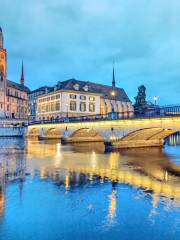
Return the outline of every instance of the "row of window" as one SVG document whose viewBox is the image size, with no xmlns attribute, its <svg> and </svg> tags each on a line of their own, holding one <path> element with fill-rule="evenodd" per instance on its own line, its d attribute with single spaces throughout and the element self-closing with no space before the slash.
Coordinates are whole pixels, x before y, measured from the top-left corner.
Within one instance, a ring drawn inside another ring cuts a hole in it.
<svg viewBox="0 0 180 240">
<path fill-rule="evenodd" d="M 75 90 L 79 90 L 80 86 L 77 82 L 76 85 L 75 83 L 73 87 Z M 84 91 L 88 91 L 89 88 L 88 85 L 85 85 L 83 88 Z"/>
<path fill-rule="evenodd" d="M 58 95 L 54 95 L 50 97 L 51 96 L 48 97 L 44 97 L 46 98 L 39 99 L 39 103 L 40 103 L 52 100 L 59 99 L 60 99 L 60 94 L 56 94 Z"/>
<path fill-rule="evenodd" d="M 43 91 L 39 91 L 32 93 L 31 92 L 28 96 L 29 100 L 32 100 L 41 95 L 45 93 L 45 91 L 41 90 Z"/>
<path fill-rule="evenodd" d="M 58 95 L 54 95 L 50 97 L 51 96 L 48 97 L 44 97 L 46 98 L 39 99 L 39 103 L 46 102 L 51 100 L 60 99 L 60 94 L 56 94 Z M 77 99 L 78 95 L 75 94 L 71 94 L 69 95 L 70 99 Z M 80 95 L 79 97 L 81 100 L 85 100 L 88 98 L 84 95 Z M 89 99 L 89 101 L 95 101 L 95 97 L 94 96 L 90 96 Z"/>
<path fill-rule="evenodd" d="M 7 97 L 7 102 L 14 103 L 21 104 L 25 103 L 23 104 L 27 105 L 27 100 L 21 99 L 16 99 L 12 97 L 13 98 Z"/>
<path fill-rule="evenodd" d="M 68 96 L 72 99 L 77 99 L 78 96 L 75 94 L 71 94 Z M 86 100 L 88 98 L 84 95 L 81 95 L 78 97 L 82 100 Z M 95 97 L 94 96 L 90 96 L 89 99 L 91 101 L 95 101 Z"/>
<path fill-rule="evenodd" d="M 81 102 L 79 106 L 80 111 L 82 112 L 86 112 L 87 106 L 88 105 L 84 102 Z M 70 104 L 70 111 L 76 111 L 77 109 L 77 103 L 75 101 L 71 101 Z M 95 112 L 95 104 L 93 103 L 89 103 L 89 112 Z"/>
<path fill-rule="evenodd" d="M 38 113 L 50 112 L 59 111 L 60 109 L 60 103 L 58 102 L 54 103 L 40 106 L 38 108 Z M 72 111 L 77 111 L 77 103 L 75 101 L 71 101 L 69 106 L 69 110 Z M 86 112 L 87 110 L 87 104 L 85 102 L 81 102 L 79 105 L 79 108 L 81 112 Z M 89 103 L 89 112 L 95 112 L 95 104 L 93 103 Z"/>
<path fill-rule="evenodd" d="M 38 109 L 38 113 L 50 112 L 59 111 L 60 109 L 60 103 L 58 102 L 50 104 L 39 106 Z"/>
<path fill-rule="evenodd" d="M 13 90 L 8 88 L 7 91 L 7 95 L 11 95 L 16 97 L 26 99 L 26 94 L 20 92 L 15 90 L 14 92 Z"/>
<path fill-rule="evenodd" d="M 18 106 L 17 106 L 16 112 L 19 113 L 27 113 L 27 108 L 25 107 L 20 106 L 22 107 Z M 7 104 L 7 111 L 8 111 L 12 110 L 10 108 L 10 104 Z"/>
</svg>

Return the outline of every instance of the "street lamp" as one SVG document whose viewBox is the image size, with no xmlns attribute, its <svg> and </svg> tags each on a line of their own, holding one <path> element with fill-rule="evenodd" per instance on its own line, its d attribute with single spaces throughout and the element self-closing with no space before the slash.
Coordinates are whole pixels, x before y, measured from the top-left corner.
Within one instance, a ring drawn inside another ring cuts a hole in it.
<svg viewBox="0 0 180 240">
<path fill-rule="evenodd" d="M 68 117 L 68 104 L 66 104 L 66 112 L 67 110 L 66 114 L 67 119 Z"/>
<path fill-rule="evenodd" d="M 115 91 L 112 91 L 111 94 L 112 97 L 115 97 L 116 94 Z"/>
<path fill-rule="evenodd" d="M 115 100 L 116 92 L 113 90 L 112 89 L 111 94 L 112 100 L 116 101 Z M 112 112 L 114 112 L 114 104 L 112 102 Z"/>
<path fill-rule="evenodd" d="M 155 107 L 156 105 L 158 100 L 158 96 L 154 96 L 153 98 L 154 102 Z"/>
</svg>

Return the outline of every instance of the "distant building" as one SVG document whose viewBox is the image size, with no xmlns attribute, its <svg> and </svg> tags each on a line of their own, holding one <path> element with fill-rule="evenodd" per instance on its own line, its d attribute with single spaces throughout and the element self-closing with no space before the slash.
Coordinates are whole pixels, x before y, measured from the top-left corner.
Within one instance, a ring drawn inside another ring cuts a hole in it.
<svg viewBox="0 0 180 240">
<path fill-rule="evenodd" d="M 115 79 L 114 68 L 113 69 L 113 75 L 112 86 L 103 85 L 87 81 L 82 81 L 74 79 L 70 79 L 65 81 L 59 82 L 49 93 L 43 94 L 37 98 L 37 115 L 36 119 L 41 120 L 58 119 L 62 117 L 68 117 L 94 115 L 100 114 L 107 115 L 108 113 L 115 112 L 121 117 L 130 117 L 134 115 L 134 110 L 132 104 L 124 90 L 124 89 L 116 87 L 115 83 Z"/>
<path fill-rule="evenodd" d="M 51 87 L 43 86 L 28 93 L 28 98 L 29 114 L 29 120 L 34 120 L 36 119 L 37 105 L 37 97 L 43 94 L 45 94 L 49 92 L 49 91 L 53 89 Z"/>
<path fill-rule="evenodd" d="M 3 33 L 1 27 L 0 29 L 0 118 L 21 119 L 25 119 L 25 121 L 28 117 L 28 98 L 27 93 L 28 95 L 29 90 L 24 84 L 24 72 L 23 63 L 22 66 L 22 71 L 21 76 L 20 83 L 16 83 L 11 81 L 7 79 L 7 52 L 5 48 L 4 50 L 3 39 Z"/>
</svg>

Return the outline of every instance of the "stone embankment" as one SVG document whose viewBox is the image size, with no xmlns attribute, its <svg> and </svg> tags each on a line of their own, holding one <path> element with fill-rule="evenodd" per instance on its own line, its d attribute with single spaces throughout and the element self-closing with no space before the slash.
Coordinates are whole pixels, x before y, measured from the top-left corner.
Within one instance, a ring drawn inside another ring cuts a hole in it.
<svg viewBox="0 0 180 240">
<path fill-rule="evenodd" d="M 160 139 L 154 139 L 152 140 L 129 140 L 125 141 L 121 140 L 115 141 L 107 141 L 105 142 L 105 146 L 106 150 L 112 150 L 126 148 L 133 148 L 150 147 L 162 147 L 164 144 L 164 140 Z"/>
</svg>

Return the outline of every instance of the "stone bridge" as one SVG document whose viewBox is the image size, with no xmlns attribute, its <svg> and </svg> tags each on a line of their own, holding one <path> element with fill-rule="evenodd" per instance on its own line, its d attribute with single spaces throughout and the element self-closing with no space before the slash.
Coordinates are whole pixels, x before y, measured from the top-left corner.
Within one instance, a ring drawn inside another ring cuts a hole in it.
<svg viewBox="0 0 180 240">
<path fill-rule="evenodd" d="M 108 141 L 110 140 L 114 142 L 119 141 L 124 142 L 123 143 L 127 142 L 146 141 L 144 140 L 153 142 L 160 141 L 173 134 L 180 131 L 180 116 L 178 117 L 173 116 L 171 117 L 145 118 L 133 119 L 105 120 L 97 121 L 71 122 L 39 124 L 29 125 L 27 132 L 27 137 L 33 137 L 41 139 L 62 139 L 66 142 L 93 142 Z"/>
</svg>

